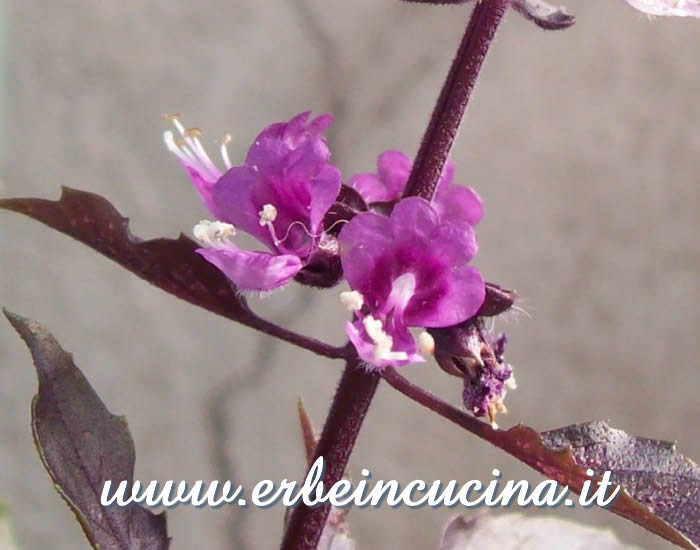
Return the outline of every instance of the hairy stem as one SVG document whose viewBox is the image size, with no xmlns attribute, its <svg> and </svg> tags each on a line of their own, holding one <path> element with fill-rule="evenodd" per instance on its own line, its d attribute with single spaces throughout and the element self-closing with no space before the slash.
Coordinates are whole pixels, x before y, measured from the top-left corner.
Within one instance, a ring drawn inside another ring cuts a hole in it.
<svg viewBox="0 0 700 550">
<path fill-rule="evenodd" d="M 347 358 L 347 351 L 345 347 L 339 347 L 330 345 L 322 341 L 296 333 L 257 316 L 251 318 L 246 320 L 246 324 L 250 327 L 271 336 L 322 356 L 332 359 L 340 359 Z"/>
<path fill-rule="evenodd" d="M 323 482 L 325 487 L 330 487 L 343 477 L 353 448 L 377 387 L 380 377 L 376 372 L 367 371 L 356 356 L 348 361 L 339 383 L 319 441 L 317 445 L 312 463 L 319 457 L 324 457 L 326 468 Z M 302 503 L 293 510 L 282 541 L 281 550 L 315 550 L 331 509 L 329 503 L 311 508 Z"/>
<path fill-rule="evenodd" d="M 497 432 L 487 423 L 480 421 L 428 391 L 414 384 L 401 375 L 394 368 L 387 368 L 382 371 L 382 378 L 392 387 L 412 400 L 467 430 L 473 434 L 490 442 L 494 443 L 493 434 Z"/>
<path fill-rule="evenodd" d="M 474 9 L 456 56 L 451 67 L 425 133 L 405 189 L 404 196 L 419 196 L 431 201 L 455 139 L 478 76 L 495 33 L 511 0 L 479 0 Z"/>
</svg>

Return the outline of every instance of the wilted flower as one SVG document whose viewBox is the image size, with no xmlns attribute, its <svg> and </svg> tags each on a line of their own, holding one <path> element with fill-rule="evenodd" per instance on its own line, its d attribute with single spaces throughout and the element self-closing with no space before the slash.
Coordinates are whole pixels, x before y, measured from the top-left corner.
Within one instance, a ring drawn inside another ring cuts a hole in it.
<svg viewBox="0 0 700 550">
<path fill-rule="evenodd" d="M 637 10 L 650 15 L 661 16 L 685 16 L 700 17 L 700 0 L 625 0 L 626 3 Z"/>
<path fill-rule="evenodd" d="M 288 121 L 270 125 L 258 136 L 248 151 L 243 165 L 232 167 L 226 148 L 226 139 L 222 145 L 222 157 L 227 170 L 223 174 L 210 159 L 198 139 L 198 130 L 186 130 L 175 117 L 171 117 L 182 138 L 176 139 L 171 131 L 163 135 L 168 148 L 177 155 L 190 176 L 205 205 L 218 221 L 202 221 L 194 228 L 194 236 L 204 246 L 197 251 L 218 268 L 240 289 L 263 291 L 274 289 L 288 282 L 309 263 L 314 253 L 321 249 L 336 250 L 336 240 L 323 232 L 322 220 L 341 189 L 340 171 L 329 163 L 330 155 L 323 132 L 332 122 L 332 116 L 326 113 L 308 122 L 309 112 L 304 112 Z M 242 250 L 231 241 L 237 227 L 267 246 L 270 252 Z"/>
<path fill-rule="evenodd" d="M 376 367 L 397 366 L 425 360 L 418 352 L 431 353 L 434 343 L 427 332 L 420 335 L 417 344 L 407 327 L 444 327 L 462 322 L 475 314 L 483 302 L 485 291 L 484 282 L 479 272 L 468 264 L 478 249 L 474 232 L 470 226 L 444 223 L 435 208 L 422 198 L 412 197 L 398 201 L 390 217 L 372 212 L 359 213 L 339 232 L 340 254 L 344 274 L 352 290 L 341 294 L 341 300 L 357 317 L 346 325 L 346 332 L 363 360 Z"/>
<path fill-rule="evenodd" d="M 504 401 L 508 389 L 515 389 L 516 385 L 512 366 L 505 363 L 504 357 L 506 338 L 504 333 L 494 339 L 486 328 L 482 319 L 475 317 L 455 326 L 428 330 L 435 341 L 435 357 L 441 368 L 450 374 L 464 378 L 463 396 L 464 407 L 476 416 L 487 416 L 492 426 L 496 427 L 495 418 L 497 414 L 507 412 Z"/>
<path fill-rule="evenodd" d="M 356 190 L 363 198 L 367 204 L 391 202 L 399 199 L 404 191 L 412 166 L 412 160 L 402 152 L 394 150 L 387 150 L 379 156 L 377 162 L 377 172 L 362 173 L 356 174 L 349 179 L 348 185 Z M 470 187 L 454 184 L 455 166 L 452 161 L 448 161 L 441 176 L 435 195 L 431 203 L 443 222 L 473 225 L 477 225 L 483 215 L 483 209 L 482 202 L 475 190 Z"/>
</svg>

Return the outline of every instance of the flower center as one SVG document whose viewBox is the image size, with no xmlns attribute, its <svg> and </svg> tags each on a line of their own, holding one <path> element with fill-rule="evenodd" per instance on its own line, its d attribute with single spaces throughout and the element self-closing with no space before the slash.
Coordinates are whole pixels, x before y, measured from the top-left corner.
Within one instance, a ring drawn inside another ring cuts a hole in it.
<svg viewBox="0 0 700 550">
<path fill-rule="evenodd" d="M 387 306 L 388 310 L 395 309 L 399 311 L 403 311 L 415 292 L 416 284 L 416 276 L 412 273 L 408 272 L 401 275 L 394 280 L 389 298 L 387 300 Z"/>
<path fill-rule="evenodd" d="M 374 344 L 374 357 L 375 361 L 399 361 L 408 359 L 407 353 L 402 351 L 392 351 L 393 343 L 393 338 L 383 330 L 383 324 L 381 320 L 377 319 L 368 314 L 363 320 L 363 325 L 367 334 Z"/>
</svg>

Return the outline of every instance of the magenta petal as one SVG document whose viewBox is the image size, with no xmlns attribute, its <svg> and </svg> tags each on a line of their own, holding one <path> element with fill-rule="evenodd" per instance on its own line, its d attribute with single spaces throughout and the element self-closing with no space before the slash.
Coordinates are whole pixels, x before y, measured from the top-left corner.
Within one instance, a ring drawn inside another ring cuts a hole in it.
<svg viewBox="0 0 700 550">
<path fill-rule="evenodd" d="M 412 239 L 430 241 L 433 252 L 450 264 L 456 265 L 467 262 L 473 258 L 477 251 L 477 245 L 475 233 L 471 225 L 463 222 L 459 224 L 446 222 L 440 218 L 434 207 L 422 198 L 414 197 L 409 197 L 398 202 L 391 215 L 393 238 L 399 241 L 410 235 Z"/>
<path fill-rule="evenodd" d="M 245 231 L 267 245 L 271 250 L 275 250 L 273 241 L 267 228 L 259 225 L 260 211 L 262 206 L 255 203 L 253 199 L 253 193 L 258 181 L 258 174 L 244 166 L 238 166 L 230 169 L 220 178 L 213 190 L 214 213 L 218 219 L 233 224 L 238 229 Z"/>
<path fill-rule="evenodd" d="M 195 168 L 183 162 L 181 163 L 188 174 L 196 190 L 199 194 L 206 208 L 216 217 L 217 215 L 215 206 L 212 195 L 216 180 L 212 180 L 205 177 Z"/>
<path fill-rule="evenodd" d="M 380 369 L 387 367 L 398 367 L 413 363 L 425 362 L 425 358 L 416 352 L 415 344 L 409 332 L 405 331 L 410 340 L 410 344 L 407 344 L 406 340 L 402 338 L 394 339 L 393 351 L 404 351 L 408 355 L 407 359 L 399 360 L 377 360 L 374 355 L 374 345 L 367 335 L 361 320 L 357 320 L 353 322 L 346 321 L 345 328 L 347 336 L 356 349 L 359 356 L 366 363 Z M 397 340 L 399 341 L 398 347 Z"/>
<path fill-rule="evenodd" d="M 394 201 L 399 198 L 402 193 L 409 175 L 412 163 L 409 157 L 399 151 L 389 150 L 380 155 L 377 162 L 377 173 L 362 173 L 356 174 L 349 179 L 348 185 L 360 193 L 366 203 Z"/>
<path fill-rule="evenodd" d="M 483 216 L 483 204 L 481 199 L 474 189 L 470 187 L 446 183 L 439 186 L 432 202 L 433 206 L 438 213 L 441 219 L 447 222 L 462 223 L 467 223 L 472 226 L 477 225 Z"/>
<path fill-rule="evenodd" d="M 346 334 L 356 349 L 360 358 L 364 361 L 370 364 L 374 364 L 374 345 L 369 339 L 365 332 L 360 320 L 354 322 L 346 321 L 345 326 Z"/>
<path fill-rule="evenodd" d="M 402 195 L 412 167 L 412 161 L 408 156 L 401 152 L 396 150 L 387 150 L 380 155 L 377 162 L 378 175 L 385 187 L 388 198 L 381 200 L 393 200 L 397 199 Z"/>
<path fill-rule="evenodd" d="M 478 250 L 478 245 L 475 232 L 472 226 L 466 223 L 452 223 L 446 222 L 441 225 L 440 232 L 439 243 L 435 243 L 434 249 L 441 257 L 448 258 L 450 263 L 456 265 L 470 261 L 476 254 Z"/>
<path fill-rule="evenodd" d="M 339 241 L 341 249 L 341 259 L 345 277 L 351 287 L 363 294 L 370 292 L 375 285 L 373 272 L 376 262 L 384 255 L 391 245 L 391 220 L 385 216 L 370 212 L 357 214 L 348 224 L 343 227 L 339 235 Z"/>
<path fill-rule="evenodd" d="M 321 223 L 326 214 L 335 201 L 340 191 L 342 180 L 340 170 L 334 166 L 330 165 L 326 165 L 311 184 L 312 188 L 311 193 L 311 201 L 309 217 L 310 228 L 313 233 L 317 233 L 321 228 Z"/>
<path fill-rule="evenodd" d="M 439 229 L 440 220 L 437 213 L 425 199 L 418 197 L 409 197 L 398 202 L 394 208 L 391 215 L 392 232 L 395 239 L 400 239 L 407 235 L 413 235 L 427 239 L 434 237 Z"/>
<path fill-rule="evenodd" d="M 473 316 L 481 306 L 485 297 L 485 285 L 482 277 L 478 270 L 468 265 L 464 265 L 451 271 L 449 283 L 444 294 L 434 301 L 421 300 L 419 292 L 413 298 L 404 312 L 404 321 L 408 326 L 441 327 L 457 324 Z"/>
<path fill-rule="evenodd" d="M 310 113 L 306 112 L 296 116 L 288 122 L 279 122 L 268 126 L 258 135 L 249 149 L 244 164 L 257 169 L 263 175 L 279 173 L 283 170 L 287 155 L 298 145 L 297 140 L 290 137 L 288 131 L 291 125 L 294 134 L 298 133 L 298 129 L 302 126 Z"/>
<path fill-rule="evenodd" d="M 274 255 L 263 252 L 246 251 L 233 246 L 225 248 L 201 248 L 196 251 L 219 269 L 241 290 L 266 291 L 280 287 L 291 280 L 303 267 L 301 260 L 295 255 Z"/>
<path fill-rule="evenodd" d="M 351 176 L 347 183 L 348 186 L 356 190 L 367 204 L 388 200 L 385 188 L 375 173 L 359 173 Z"/>
<path fill-rule="evenodd" d="M 265 177 L 279 177 L 286 170 L 291 168 L 293 172 L 308 169 L 311 164 L 318 167 L 329 160 L 329 151 L 321 134 L 332 122 L 332 116 L 328 114 L 322 115 L 307 123 L 310 112 L 304 112 L 297 115 L 287 122 L 276 123 L 269 126 L 260 133 L 250 148 L 246 157 L 245 164 L 255 168 Z"/>
</svg>

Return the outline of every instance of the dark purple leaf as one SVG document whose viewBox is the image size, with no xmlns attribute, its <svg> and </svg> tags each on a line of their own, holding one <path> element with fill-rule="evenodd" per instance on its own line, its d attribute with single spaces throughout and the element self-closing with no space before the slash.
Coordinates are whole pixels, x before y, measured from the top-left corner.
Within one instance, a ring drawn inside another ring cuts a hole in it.
<svg viewBox="0 0 700 550">
<path fill-rule="evenodd" d="M 575 23 L 575 17 L 567 12 L 564 7 L 556 7 L 543 0 L 513 0 L 513 8 L 527 19 L 534 22 L 538 26 L 546 30 L 559 30 L 567 28 Z"/>
<path fill-rule="evenodd" d="M 101 549 L 136 550 L 167 550 L 170 540 L 167 535 L 165 513 L 157 515 L 135 503 L 126 508 L 115 505 L 106 508 L 101 505 L 100 499 L 105 480 L 111 480 L 113 488 L 125 479 L 130 485 L 133 481 L 135 455 L 133 442 L 124 418 L 111 414 L 72 359 L 72 355 L 64 351 L 52 335 L 35 322 L 3 310 L 4 314 L 26 343 L 32 355 L 39 382 L 38 395 L 32 400 L 32 426 L 35 443 L 41 459 L 60 494 L 75 514 L 92 546 Z"/>
<path fill-rule="evenodd" d="M 484 427 L 480 430 L 483 437 L 550 478 L 580 494 L 584 482 L 590 479 L 586 473 L 587 466 L 576 460 L 571 447 L 566 446 L 566 433 L 576 436 L 576 427 L 568 427 L 541 435 L 531 428 L 521 425 L 512 428 L 506 431 L 493 430 L 486 424 L 479 422 Z M 663 517 L 654 512 L 646 503 L 636 500 L 633 487 L 628 487 L 623 480 L 619 479 L 619 483 L 625 491 L 621 491 L 618 498 L 607 509 L 636 523 L 686 550 L 698 550 L 697 538 L 691 540 L 683 530 L 686 526 L 669 524 Z M 663 476 L 656 479 L 657 483 L 653 490 L 662 496 L 676 484 L 667 487 L 668 478 Z M 688 519 L 695 522 L 694 530 L 697 534 L 698 513 Z M 572 447 L 577 447 L 575 436 L 571 441 Z M 697 466 L 690 463 L 696 470 L 695 477 L 697 485 Z M 552 432 L 557 434 L 556 440 L 551 436 Z M 596 473 L 602 469 L 593 468 Z"/>
<path fill-rule="evenodd" d="M 481 550 L 493 548 L 500 550 L 530 550 L 553 549 L 580 550 L 634 550 L 629 546 L 625 545 L 611 532 L 552 517 L 536 517 L 519 514 L 504 514 L 496 516 L 483 513 L 467 517 L 460 515 L 453 518 L 445 526 L 440 543 L 439 550 Z"/>
<path fill-rule="evenodd" d="M 243 298 L 239 295 L 220 271 L 195 252 L 199 245 L 182 234 L 178 239 L 161 238 L 145 241 L 132 235 L 128 226 L 129 220 L 121 215 L 109 201 L 99 195 L 62 186 L 62 194 L 58 201 L 35 198 L 20 198 L 0 199 L 0 208 L 17 212 L 41 222 L 87 245 L 142 278 L 181 299 L 234 320 L 243 322 L 252 315 Z"/>
<path fill-rule="evenodd" d="M 581 492 L 585 482 L 591 480 L 585 470 L 594 469 L 593 481 L 598 481 L 597 473 L 609 469 L 617 469 L 617 481 L 624 490 L 607 509 L 638 524 L 686 550 L 700 550 L 698 502 L 698 481 L 700 473 L 696 464 L 676 452 L 672 444 L 629 436 L 602 423 L 580 424 L 541 434 L 529 427 L 520 424 L 507 430 L 498 430 L 444 401 L 409 381 L 392 369 L 386 368 L 381 375 L 389 384 L 412 399 L 475 435 L 496 446 L 553 480 L 577 493 Z M 622 464 L 632 463 L 629 457 L 623 461 L 623 453 L 639 451 L 644 457 L 635 459 L 635 464 L 645 464 L 649 475 L 641 476 L 641 472 L 623 472 Z M 669 502 L 674 502 L 681 512 L 666 509 Z M 659 502 L 664 510 L 655 511 L 651 502 Z M 609 452 L 610 456 L 604 466 L 603 457 Z M 657 473 L 651 474 L 653 465 Z"/>
<path fill-rule="evenodd" d="M 212 312 L 328 357 L 334 358 L 343 357 L 343 350 L 287 330 L 255 315 L 230 281 L 215 267 L 195 252 L 199 245 L 182 234 L 177 239 L 163 238 L 143 240 L 131 234 L 128 224 L 128 218 L 123 217 L 108 200 L 99 195 L 62 186 L 62 194 L 58 201 L 35 198 L 20 198 L 0 199 L 0 208 L 24 214 L 87 245 L 148 282 L 177 297 Z"/>
<path fill-rule="evenodd" d="M 569 433 L 573 436 L 577 433 L 574 427 L 563 428 L 554 432 L 547 432 L 541 435 L 531 428 L 521 425 L 512 428 L 506 431 L 494 431 L 487 425 L 480 422 L 483 426 L 483 437 L 490 441 L 545 475 L 563 485 L 567 485 L 573 491 L 580 493 L 584 482 L 590 479 L 586 473 L 587 466 L 577 461 L 570 447 L 566 446 L 566 438 L 564 434 Z M 691 540 L 683 530 L 684 526 L 670 524 L 661 516 L 654 512 L 646 503 L 636 500 L 633 487 L 628 487 L 622 479 L 617 480 L 625 491 L 621 491 L 618 498 L 607 509 L 636 523 L 686 550 L 698 550 L 698 539 Z M 659 477 L 654 491 L 664 495 L 668 490 L 672 490 L 672 486 L 666 487 L 669 478 Z M 697 532 L 698 514 L 688 519 L 696 522 L 694 531 Z M 559 434 L 555 442 L 551 433 Z M 576 447 L 576 439 L 571 439 L 572 446 Z M 696 470 L 695 478 L 697 484 L 697 466 L 691 463 Z M 596 473 L 602 469 L 593 468 Z"/>
<path fill-rule="evenodd" d="M 581 467 L 592 469 L 598 477 L 605 471 L 610 471 L 612 480 L 622 486 L 632 498 L 685 536 L 696 545 L 700 545 L 700 466 L 678 452 L 674 443 L 631 436 L 623 431 L 610 427 L 606 422 L 598 421 L 575 425 L 543 433 L 541 438 L 549 448 L 556 449 L 571 447 L 574 461 Z"/>
</svg>

